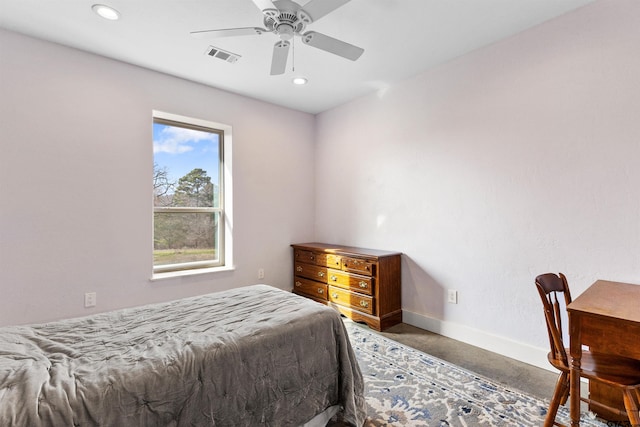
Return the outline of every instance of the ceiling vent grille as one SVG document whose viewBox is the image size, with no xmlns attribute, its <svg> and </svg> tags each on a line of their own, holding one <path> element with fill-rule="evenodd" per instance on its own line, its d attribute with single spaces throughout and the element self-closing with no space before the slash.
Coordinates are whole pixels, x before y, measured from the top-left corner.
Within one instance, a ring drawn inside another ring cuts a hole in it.
<svg viewBox="0 0 640 427">
<path fill-rule="evenodd" d="M 213 46 L 209 46 L 206 52 L 206 55 L 223 60 L 230 63 L 236 63 L 240 57 L 240 55 L 229 52 Z"/>
</svg>

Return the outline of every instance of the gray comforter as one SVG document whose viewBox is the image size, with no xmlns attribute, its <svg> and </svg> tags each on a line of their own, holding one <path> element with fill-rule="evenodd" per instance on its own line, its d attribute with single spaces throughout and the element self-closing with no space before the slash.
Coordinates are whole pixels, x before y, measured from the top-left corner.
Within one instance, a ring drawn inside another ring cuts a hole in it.
<svg viewBox="0 0 640 427">
<path fill-rule="evenodd" d="M 279 426 L 295 426 L 303 424 L 330 406 L 341 405 L 345 421 L 360 427 L 364 421 L 363 380 L 346 332 L 339 315 L 328 307 L 267 285 L 256 285 L 170 302 L 37 325 L 0 328 L 0 426 Z"/>
</svg>

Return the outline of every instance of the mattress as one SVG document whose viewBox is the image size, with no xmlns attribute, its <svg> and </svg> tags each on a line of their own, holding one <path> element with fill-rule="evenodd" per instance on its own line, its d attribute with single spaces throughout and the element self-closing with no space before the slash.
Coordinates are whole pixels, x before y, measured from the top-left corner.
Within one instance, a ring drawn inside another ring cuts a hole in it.
<svg viewBox="0 0 640 427">
<path fill-rule="evenodd" d="M 328 409 L 339 407 L 342 420 L 360 427 L 365 419 L 362 375 L 340 316 L 331 308 L 267 285 L 253 285 L 241 288 L 173 301 L 42 324 L 0 328 L 0 426 L 301 426 Z"/>
</svg>

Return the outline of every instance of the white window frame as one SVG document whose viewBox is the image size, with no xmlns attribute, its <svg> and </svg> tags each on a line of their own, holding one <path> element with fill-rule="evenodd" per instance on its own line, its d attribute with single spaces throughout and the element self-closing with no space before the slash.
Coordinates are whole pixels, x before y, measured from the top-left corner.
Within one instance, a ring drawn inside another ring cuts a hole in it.
<svg viewBox="0 0 640 427">
<path fill-rule="evenodd" d="M 221 165 L 220 178 L 221 182 L 219 190 L 220 198 L 220 207 L 205 208 L 177 207 L 154 207 L 153 194 L 151 199 L 152 211 L 152 228 L 151 251 L 153 255 L 153 239 L 155 232 L 153 226 L 153 220 L 155 212 L 185 212 L 192 213 L 205 212 L 219 213 L 220 217 L 218 262 L 214 265 L 211 261 L 203 261 L 175 264 L 155 266 L 152 258 L 152 280 L 182 276 L 232 270 L 234 269 L 233 258 L 233 244 L 232 233 L 233 229 L 232 164 L 232 129 L 230 125 L 153 110 L 152 122 L 156 120 L 172 122 L 179 126 L 209 129 L 220 131 L 222 139 L 220 161 Z"/>
</svg>

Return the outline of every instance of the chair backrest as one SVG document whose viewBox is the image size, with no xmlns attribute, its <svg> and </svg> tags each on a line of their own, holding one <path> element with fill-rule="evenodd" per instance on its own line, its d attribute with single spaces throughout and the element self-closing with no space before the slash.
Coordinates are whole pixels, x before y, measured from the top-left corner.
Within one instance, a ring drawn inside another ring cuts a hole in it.
<svg viewBox="0 0 640 427">
<path fill-rule="evenodd" d="M 561 361 L 566 368 L 570 368 L 563 340 L 562 317 L 562 313 L 571 302 L 572 300 L 566 277 L 561 272 L 557 275 L 553 273 L 546 273 L 536 277 L 535 282 L 543 304 L 547 328 L 550 342 L 551 356 L 557 361 Z M 564 300 L 564 306 L 561 306 L 561 300 Z"/>
</svg>

